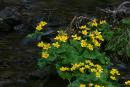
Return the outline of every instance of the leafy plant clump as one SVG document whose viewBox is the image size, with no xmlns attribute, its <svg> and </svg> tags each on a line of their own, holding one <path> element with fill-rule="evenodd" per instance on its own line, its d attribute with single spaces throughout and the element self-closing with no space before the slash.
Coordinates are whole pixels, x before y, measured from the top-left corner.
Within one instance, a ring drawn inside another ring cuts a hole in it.
<svg viewBox="0 0 130 87">
<path fill-rule="evenodd" d="M 81 25 L 78 30 L 78 32 L 71 35 L 67 34 L 65 31 L 61 31 L 63 30 L 57 32 L 58 34 L 53 38 L 52 42 L 48 43 L 43 41 L 38 42 L 37 46 L 40 48 L 40 57 L 38 60 L 38 64 L 40 68 L 41 69 L 45 69 L 43 68 L 49 65 L 53 65 L 56 69 L 58 73 L 61 78 L 66 79 L 70 82 L 68 85 L 68 87 L 115 87 L 119 87 L 122 85 L 118 83 L 118 78 L 120 75 L 120 74 L 118 70 L 119 69 L 113 68 L 109 70 L 107 68 L 108 65 L 112 65 L 112 64 L 109 59 L 102 50 L 102 42 L 107 41 L 109 41 L 108 45 L 109 43 L 110 45 L 110 40 L 111 40 L 114 34 L 114 32 L 109 28 L 111 28 L 109 24 L 104 20 L 98 20 L 95 18 L 86 22 L 85 26 L 81 24 Z M 40 33 L 44 32 L 44 26 L 48 25 L 47 24 L 47 23 L 42 21 L 36 26 L 36 30 L 35 33 Z M 130 85 L 128 80 L 127 82 L 126 80 L 125 85 Z"/>
</svg>

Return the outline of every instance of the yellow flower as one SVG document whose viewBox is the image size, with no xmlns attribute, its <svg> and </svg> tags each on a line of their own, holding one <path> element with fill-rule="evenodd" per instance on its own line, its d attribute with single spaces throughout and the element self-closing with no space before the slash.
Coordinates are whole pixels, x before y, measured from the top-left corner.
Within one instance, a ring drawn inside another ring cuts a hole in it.
<svg viewBox="0 0 130 87">
<path fill-rule="evenodd" d="M 61 41 L 66 42 L 68 38 L 66 34 L 65 36 L 62 36 Z"/>
<path fill-rule="evenodd" d="M 60 40 L 60 36 L 57 36 L 53 39 L 57 40 Z"/>
<path fill-rule="evenodd" d="M 47 52 L 43 52 L 42 54 L 42 58 L 46 58 L 45 59 L 49 57 L 49 54 Z"/>
<path fill-rule="evenodd" d="M 86 47 L 87 43 L 86 40 L 81 40 L 81 47 Z"/>
<path fill-rule="evenodd" d="M 98 23 L 101 24 L 106 24 L 106 20 L 102 20 Z"/>
<path fill-rule="evenodd" d="M 71 69 L 69 70 L 73 71 L 77 69 L 76 67 L 69 68 Z"/>
<path fill-rule="evenodd" d="M 83 30 L 82 33 L 83 35 L 87 35 L 88 34 L 87 30 Z"/>
<path fill-rule="evenodd" d="M 61 47 L 59 46 L 61 45 L 57 42 L 53 43 L 53 46 L 57 48 Z"/>
<path fill-rule="evenodd" d="M 62 66 L 60 69 L 60 71 L 64 72 L 65 71 L 69 71 L 69 68 L 65 67 Z"/>
<path fill-rule="evenodd" d="M 81 29 L 86 29 L 87 28 L 86 25 L 84 25 L 79 28 Z"/>
<path fill-rule="evenodd" d="M 80 66 L 83 66 L 86 65 L 82 62 L 79 63 Z"/>
<path fill-rule="evenodd" d="M 95 37 L 94 33 L 90 33 L 89 36 L 92 40 L 95 38 L 94 35 Z"/>
<path fill-rule="evenodd" d="M 92 27 L 97 27 L 98 23 L 97 25 L 97 22 L 92 22 L 91 26 L 92 24 Z"/>
<path fill-rule="evenodd" d="M 89 83 L 88 86 L 88 87 L 92 87 L 94 84 L 93 83 Z"/>
<path fill-rule="evenodd" d="M 96 84 L 94 87 L 101 87 L 101 86 Z"/>
<path fill-rule="evenodd" d="M 44 43 L 42 41 L 38 43 L 37 46 L 39 47 L 43 47 Z"/>
<path fill-rule="evenodd" d="M 88 64 L 91 66 L 95 66 L 94 65 L 92 62 Z"/>
<path fill-rule="evenodd" d="M 44 50 L 47 50 L 52 47 L 51 46 L 48 42 L 48 44 L 44 44 L 43 47 Z"/>
<path fill-rule="evenodd" d="M 93 63 L 89 60 L 87 60 L 84 62 L 88 64 L 89 63 Z"/>
<path fill-rule="evenodd" d="M 47 24 L 46 22 L 42 21 L 38 24 L 43 27 L 44 26 Z"/>
<path fill-rule="evenodd" d="M 97 19 L 95 18 L 91 21 L 93 22 L 97 22 Z"/>
<path fill-rule="evenodd" d="M 97 27 L 98 23 L 97 25 L 97 20 L 98 19 L 94 18 L 91 23 L 92 28 L 93 27 Z"/>
<path fill-rule="evenodd" d="M 77 34 L 71 36 L 74 38 L 72 39 L 77 40 L 81 40 L 81 36 L 77 36 Z"/>
<path fill-rule="evenodd" d="M 85 68 L 83 67 L 78 69 L 80 70 L 79 71 L 82 73 L 86 72 L 85 71 Z"/>
<path fill-rule="evenodd" d="M 116 69 L 112 69 L 110 72 L 110 74 L 115 75 L 120 75 L 119 71 Z"/>
<path fill-rule="evenodd" d="M 43 29 L 42 26 L 38 25 L 37 27 L 36 25 L 36 30 L 40 31 L 41 30 Z"/>
<path fill-rule="evenodd" d="M 68 38 L 68 36 L 66 35 L 57 35 L 59 36 L 55 36 L 57 37 L 53 39 L 58 40 L 63 42 L 66 42 Z"/>
<path fill-rule="evenodd" d="M 130 80 L 129 80 L 125 82 L 125 86 L 126 85 L 130 86 Z"/>
<path fill-rule="evenodd" d="M 94 34 L 98 36 L 99 35 L 101 35 L 101 31 L 100 33 L 97 29 L 95 32 L 94 30 Z"/>
<path fill-rule="evenodd" d="M 87 48 L 92 51 L 93 49 L 93 45 L 89 44 L 88 43 Z"/>
<path fill-rule="evenodd" d="M 90 66 L 89 65 L 85 65 L 85 67 L 86 69 L 90 69 Z"/>
<path fill-rule="evenodd" d="M 101 36 L 103 35 L 100 35 L 96 36 L 96 38 L 102 41 L 104 41 L 103 37 Z"/>
<path fill-rule="evenodd" d="M 90 72 L 97 72 L 97 70 L 93 68 L 89 69 L 92 71 Z"/>
<path fill-rule="evenodd" d="M 78 87 L 86 87 L 86 85 L 84 84 L 80 84 L 80 86 Z"/>
<path fill-rule="evenodd" d="M 98 72 L 102 72 L 103 70 L 103 69 L 100 65 L 96 64 L 95 66 Z"/>
<path fill-rule="evenodd" d="M 115 76 L 111 76 L 109 77 L 113 80 L 116 80 L 116 77 Z"/>
<path fill-rule="evenodd" d="M 98 77 L 100 77 L 100 72 L 96 72 L 96 77 L 100 78 Z"/>
<path fill-rule="evenodd" d="M 41 22 L 40 21 L 36 27 L 36 31 L 37 29 L 39 31 L 43 29 L 43 28 L 47 23 L 42 21 Z"/>
<path fill-rule="evenodd" d="M 96 40 L 93 40 L 94 45 L 98 47 L 100 47 L 101 44 Z"/>
</svg>

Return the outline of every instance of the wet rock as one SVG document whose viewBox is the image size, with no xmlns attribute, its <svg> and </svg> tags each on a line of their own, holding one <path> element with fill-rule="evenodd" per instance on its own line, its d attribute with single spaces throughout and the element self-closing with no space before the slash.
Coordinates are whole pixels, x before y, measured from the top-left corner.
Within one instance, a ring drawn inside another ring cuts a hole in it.
<svg viewBox="0 0 130 87">
<path fill-rule="evenodd" d="M 56 74 L 54 72 L 55 70 L 51 67 L 53 66 L 47 66 L 49 67 L 45 67 L 44 70 L 37 70 L 31 73 L 30 74 L 30 79 L 44 79 L 50 76 L 51 75 Z"/>
<path fill-rule="evenodd" d="M 4 20 L 5 19 L 12 18 L 18 20 L 20 16 L 20 12 L 19 14 L 18 9 L 17 7 L 5 7 L 4 9 L 0 11 L 0 18 Z"/>
<path fill-rule="evenodd" d="M 15 7 L 5 7 L 4 9 L 0 11 L 0 31 L 12 31 L 14 26 L 15 26 L 21 23 L 20 20 L 20 13 L 19 13 L 17 8 Z"/>
<path fill-rule="evenodd" d="M 27 29 L 25 25 L 23 24 L 18 25 L 14 26 L 14 30 L 20 33 L 20 32 L 25 33 L 23 32 L 27 32 Z"/>
<path fill-rule="evenodd" d="M 0 80 L 0 87 L 4 87 L 3 86 L 11 83 L 11 80 Z"/>
</svg>

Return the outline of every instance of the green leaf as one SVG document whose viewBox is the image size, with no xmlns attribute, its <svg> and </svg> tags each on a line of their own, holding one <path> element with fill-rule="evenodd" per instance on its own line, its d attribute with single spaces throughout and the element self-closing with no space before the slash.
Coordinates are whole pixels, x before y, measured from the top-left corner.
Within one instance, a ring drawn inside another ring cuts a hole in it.
<svg viewBox="0 0 130 87">
<path fill-rule="evenodd" d="M 126 25 L 130 25 L 130 18 L 125 18 L 121 20 L 122 23 Z"/>
<path fill-rule="evenodd" d="M 23 44 L 27 44 L 31 42 L 40 41 L 42 36 L 43 36 L 43 32 L 36 32 L 31 34 L 30 34 L 26 36 L 23 40 Z"/>
<path fill-rule="evenodd" d="M 72 74 L 68 72 L 64 72 L 58 71 L 59 76 L 63 79 L 72 80 L 70 79 L 74 76 Z"/>
<path fill-rule="evenodd" d="M 48 62 L 44 59 L 39 58 L 38 60 L 38 64 L 37 62 L 39 69 L 43 69 L 43 67 L 45 67 L 47 63 Z"/>
<path fill-rule="evenodd" d="M 128 57 L 130 58 L 130 46 L 126 47 L 126 52 Z"/>
</svg>

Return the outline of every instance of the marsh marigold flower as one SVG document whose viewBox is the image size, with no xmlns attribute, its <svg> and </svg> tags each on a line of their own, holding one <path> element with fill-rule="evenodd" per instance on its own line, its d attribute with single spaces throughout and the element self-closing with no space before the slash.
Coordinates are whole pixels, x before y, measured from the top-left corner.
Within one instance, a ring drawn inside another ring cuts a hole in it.
<svg viewBox="0 0 130 87">
<path fill-rule="evenodd" d="M 94 84 L 93 83 L 89 83 L 88 86 L 88 87 L 92 87 Z"/>
<path fill-rule="evenodd" d="M 80 84 L 80 86 L 78 87 L 86 87 L 86 85 L 84 84 Z"/>
<path fill-rule="evenodd" d="M 96 40 L 93 40 L 94 45 L 98 47 L 100 47 L 101 44 Z"/>
<path fill-rule="evenodd" d="M 44 45 L 44 43 L 42 41 L 38 43 L 37 46 L 39 47 L 43 47 Z"/>
<path fill-rule="evenodd" d="M 55 42 L 54 44 L 53 42 L 53 46 L 57 48 L 61 47 L 60 46 L 59 42 Z"/>
<path fill-rule="evenodd" d="M 101 87 L 101 86 L 96 84 L 94 87 Z"/>
<path fill-rule="evenodd" d="M 129 80 L 125 82 L 125 86 L 126 85 L 130 86 L 130 80 Z"/>
<path fill-rule="evenodd" d="M 83 30 L 82 33 L 83 35 L 87 35 L 88 34 L 87 30 Z"/>
<path fill-rule="evenodd" d="M 36 27 L 36 30 L 41 31 L 43 28 L 47 23 L 42 21 L 41 22 L 40 21 Z"/>
<path fill-rule="evenodd" d="M 93 46 L 94 45 L 89 44 L 88 43 L 87 48 L 92 51 L 94 49 Z"/>
<path fill-rule="evenodd" d="M 116 80 L 116 77 L 115 76 L 111 76 L 109 77 L 113 80 Z"/>
<path fill-rule="evenodd" d="M 98 23 L 97 24 L 97 20 L 98 19 L 94 18 L 91 23 L 92 28 L 93 27 L 97 27 Z"/>
<path fill-rule="evenodd" d="M 63 67 L 63 65 L 60 69 L 60 71 L 65 72 L 63 71 L 68 71 L 70 69 L 67 67 Z"/>
<path fill-rule="evenodd" d="M 84 25 L 79 28 L 81 29 L 86 29 L 87 27 L 88 26 Z"/>
<path fill-rule="evenodd" d="M 49 54 L 47 52 L 43 52 L 42 54 L 42 58 L 46 58 L 45 59 L 49 57 Z"/>
<path fill-rule="evenodd" d="M 68 38 L 67 34 L 62 31 L 59 31 L 59 33 L 54 39 L 58 41 L 66 42 L 68 39 Z"/>
<path fill-rule="evenodd" d="M 45 43 L 44 42 L 43 49 L 45 50 L 49 50 L 47 49 L 51 48 L 51 46 L 48 42 L 47 44 Z"/>
<path fill-rule="evenodd" d="M 87 44 L 86 40 L 81 40 L 81 47 L 86 47 L 87 45 Z"/>
<path fill-rule="evenodd" d="M 116 69 L 112 69 L 110 72 L 110 74 L 115 75 L 120 75 L 119 71 Z"/>
<path fill-rule="evenodd" d="M 77 36 L 77 34 L 73 35 L 72 34 L 72 38 L 75 40 L 81 40 L 81 36 Z"/>
<path fill-rule="evenodd" d="M 79 68 L 79 71 L 82 73 L 86 72 L 85 71 L 85 69 L 86 68 L 83 67 Z"/>
</svg>

